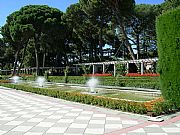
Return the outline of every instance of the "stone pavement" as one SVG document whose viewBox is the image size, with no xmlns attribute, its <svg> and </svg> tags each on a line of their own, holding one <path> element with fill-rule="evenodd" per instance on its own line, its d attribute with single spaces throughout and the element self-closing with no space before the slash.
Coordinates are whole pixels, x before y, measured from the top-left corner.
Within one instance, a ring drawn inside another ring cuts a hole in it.
<svg viewBox="0 0 180 135">
<path fill-rule="evenodd" d="M 0 135 L 91 135 L 96 134 L 101 135 L 105 134 L 106 135 L 162 135 L 180 135 L 180 115 L 174 115 L 174 117 L 166 119 L 164 122 L 153 122 L 147 121 L 148 117 L 129 113 L 125 113 L 108 109 L 77 103 L 67 101 L 50 97 L 43 96 L 30 93 L 7 88 L 3 87 L 0 87 Z"/>
</svg>

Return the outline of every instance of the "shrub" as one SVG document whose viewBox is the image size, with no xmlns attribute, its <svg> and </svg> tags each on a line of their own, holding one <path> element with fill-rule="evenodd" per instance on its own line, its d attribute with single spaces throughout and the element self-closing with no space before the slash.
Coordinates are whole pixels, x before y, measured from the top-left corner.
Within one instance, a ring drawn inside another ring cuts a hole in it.
<svg viewBox="0 0 180 135">
<path fill-rule="evenodd" d="M 72 92 L 68 92 L 57 90 L 50 90 L 43 88 L 37 88 L 31 87 L 24 85 L 5 84 L 4 84 L 1 84 L 1 85 L 12 88 L 21 90 L 38 94 L 43 94 L 41 95 L 49 96 L 57 98 L 60 98 L 66 100 L 78 102 L 88 104 L 94 105 L 101 106 L 112 109 L 117 109 L 123 111 L 133 112 L 135 113 L 146 114 L 147 112 L 147 110 L 143 102 L 139 102 L 122 100 L 114 99 L 103 97 L 90 95 L 78 93 Z"/>
<path fill-rule="evenodd" d="M 167 100 L 172 100 L 175 104 L 180 106 L 180 57 L 180 26 L 180 8 L 177 8 L 177 9 L 170 11 L 167 12 L 158 17 L 156 21 L 156 25 L 158 44 L 159 64 L 160 81 L 162 96 Z"/>
<path fill-rule="evenodd" d="M 166 101 L 154 103 L 156 104 L 153 106 L 153 111 L 154 115 L 168 114 L 174 112 L 177 108 L 174 104 L 173 102 L 166 100 Z"/>
<path fill-rule="evenodd" d="M 160 89 L 159 82 L 159 78 L 157 77 L 130 77 L 118 76 L 118 78 L 111 76 L 100 76 L 96 78 L 100 81 L 100 85 L 115 86 L 132 87 L 145 88 Z M 85 84 L 87 80 L 86 81 L 83 76 L 68 76 L 68 83 L 81 84 Z M 53 82 L 64 83 L 64 76 L 49 76 L 49 81 Z M 25 78 L 28 80 L 33 80 L 33 76 L 29 76 Z M 87 76 L 87 79 L 91 78 L 88 76 Z"/>
</svg>

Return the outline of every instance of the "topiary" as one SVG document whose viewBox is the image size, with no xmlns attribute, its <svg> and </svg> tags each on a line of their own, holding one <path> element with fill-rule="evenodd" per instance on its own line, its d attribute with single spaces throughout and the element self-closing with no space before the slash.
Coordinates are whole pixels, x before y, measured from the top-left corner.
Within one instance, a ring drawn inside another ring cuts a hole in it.
<svg viewBox="0 0 180 135">
<path fill-rule="evenodd" d="M 160 81 L 162 96 L 163 94 L 164 99 L 173 101 L 177 106 L 178 107 L 180 107 L 180 8 L 177 8 L 177 9 L 170 11 L 167 12 L 158 17 L 156 21 L 156 26 L 158 45 L 159 65 Z"/>
</svg>

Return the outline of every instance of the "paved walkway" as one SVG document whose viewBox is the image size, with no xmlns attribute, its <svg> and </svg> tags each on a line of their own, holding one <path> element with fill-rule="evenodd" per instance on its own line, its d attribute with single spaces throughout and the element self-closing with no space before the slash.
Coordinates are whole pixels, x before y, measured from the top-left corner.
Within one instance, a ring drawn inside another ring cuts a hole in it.
<svg viewBox="0 0 180 135">
<path fill-rule="evenodd" d="M 176 114 L 173 118 L 165 120 L 164 122 L 151 122 L 147 121 L 148 118 L 144 116 L 125 113 L 108 109 L 87 105 L 80 104 L 44 96 L 34 94 L 7 88 L 0 87 L 0 135 L 62 135 L 91 135 L 96 134 L 101 135 L 105 134 L 106 135 L 162 135 L 180 135 L 180 116 Z"/>
</svg>

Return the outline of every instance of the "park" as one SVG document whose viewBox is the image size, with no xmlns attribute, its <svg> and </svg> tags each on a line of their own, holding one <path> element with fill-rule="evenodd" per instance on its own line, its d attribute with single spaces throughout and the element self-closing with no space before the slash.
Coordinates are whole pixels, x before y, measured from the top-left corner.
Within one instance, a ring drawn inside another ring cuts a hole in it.
<svg viewBox="0 0 180 135">
<path fill-rule="evenodd" d="M 6 19 L 6 23 L 0 28 L 1 33 L 0 42 L 0 134 L 7 135 L 16 134 L 20 135 L 63 134 L 86 134 L 84 135 L 99 134 L 112 135 L 116 134 L 129 135 L 138 134 L 157 135 L 180 134 L 180 47 L 180 2 L 177 0 L 172 1 L 168 0 L 159 5 L 143 4 L 136 4 L 134 0 L 79 0 L 79 2 L 71 5 L 63 12 L 56 8 L 45 5 L 26 5 L 8 15 Z"/>
</svg>

